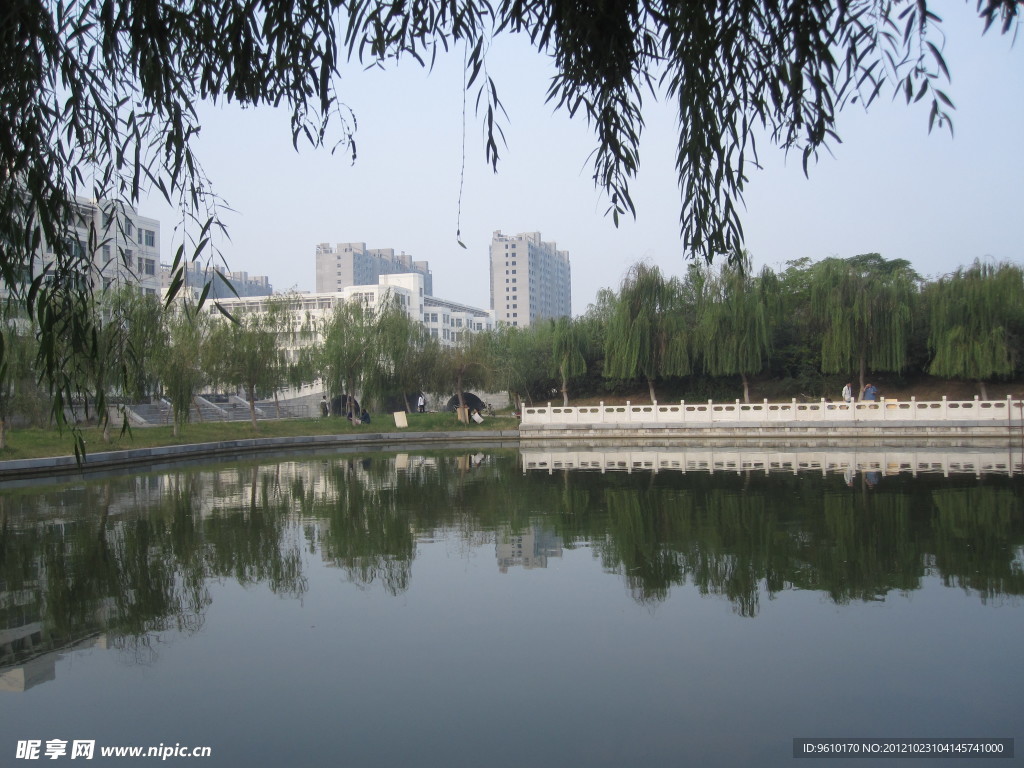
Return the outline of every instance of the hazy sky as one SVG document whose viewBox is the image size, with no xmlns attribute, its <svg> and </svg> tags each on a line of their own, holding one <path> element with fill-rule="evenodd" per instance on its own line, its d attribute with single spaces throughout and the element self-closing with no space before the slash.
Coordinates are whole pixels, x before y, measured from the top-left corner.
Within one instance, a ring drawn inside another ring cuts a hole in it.
<svg viewBox="0 0 1024 768">
<path fill-rule="evenodd" d="M 639 175 L 631 187 L 639 215 L 616 226 L 606 214 L 607 200 L 593 185 L 588 157 L 596 143 L 583 119 L 572 120 L 544 103 L 551 65 L 521 40 L 505 36 L 493 44 L 487 63 L 509 116 L 498 175 L 484 161 L 481 121 L 473 114 L 475 90 L 466 99 L 466 156 L 461 218 L 463 249 L 457 243 L 463 123 L 462 51 L 440 58 L 431 73 L 409 60 L 383 71 L 349 67 L 338 85 L 340 97 L 356 114 L 358 158 L 353 166 L 346 152 L 292 148 L 288 115 L 280 110 L 201 106 L 202 133 L 196 149 L 216 190 L 235 211 L 225 216 L 232 240 L 221 245 L 231 269 L 268 275 L 276 290 L 315 289 L 314 250 L 318 242 L 365 242 L 369 248 L 394 248 L 430 262 L 436 296 L 488 308 L 488 249 L 492 232 L 536 231 L 571 254 L 573 314 L 583 313 L 602 287 L 617 288 L 628 266 L 645 258 L 672 275 L 684 270 L 678 219 L 680 198 L 675 176 L 676 113 L 671 104 L 648 103 Z M 750 169 L 744 219 L 747 247 L 757 265 L 779 266 L 791 258 L 846 257 L 867 252 L 910 260 L 922 275 L 938 275 L 982 257 L 1024 263 L 1021 181 L 1024 177 L 1024 46 L 994 32 L 983 37 L 970 3 L 945 3 L 946 58 L 953 80 L 944 87 L 956 105 L 954 138 L 944 128 L 927 133 L 929 101 L 909 107 L 885 94 L 865 113 L 858 105 L 840 114 L 837 130 L 843 141 L 803 175 L 799 154 L 789 158 L 767 143 L 760 144 L 761 169 Z M 161 219 L 164 262 L 174 254 L 176 213 L 154 197 L 140 205 L 140 213 Z"/>
</svg>

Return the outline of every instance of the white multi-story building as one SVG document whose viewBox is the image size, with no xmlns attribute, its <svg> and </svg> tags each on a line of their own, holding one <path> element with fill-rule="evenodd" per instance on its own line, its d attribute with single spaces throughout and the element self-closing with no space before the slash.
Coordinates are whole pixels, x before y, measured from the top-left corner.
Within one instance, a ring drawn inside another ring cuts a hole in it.
<svg viewBox="0 0 1024 768">
<path fill-rule="evenodd" d="M 144 295 L 158 295 L 161 287 L 160 268 L 160 224 L 158 220 L 142 216 L 133 208 L 121 202 L 76 198 L 73 222 L 72 247 L 90 262 L 90 269 L 87 276 L 94 291 L 130 285 Z M 45 243 L 34 264 L 37 273 L 48 269 L 53 260 L 54 250 L 52 244 Z"/>
<path fill-rule="evenodd" d="M 494 231 L 490 248 L 491 306 L 496 322 L 520 327 L 534 324 L 541 320 L 571 315 L 571 273 L 568 251 L 558 251 L 554 242 L 543 242 L 539 232 L 504 235 L 499 231 Z"/>
<path fill-rule="evenodd" d="M 313 325 L 321 325 L 329 319 L 337 305 L 351 301 L 360 301 L 368 307 L 379 307 L 390 297 L 396 298 L 409 316 L 418 321 L 444 346 L 453 346 L 461 340 L 464 333 L 479 332 L 492 329 L 494 325 L 492 314 L 488 311 L 433 296 L 426 295 L 423 277 L 420 273 L 382 275 L 377 284 L 350 286 L 340 291 L 309 293 L 281 294 L 269 296 L 219 299 L 217 303 L 233 314 L 265 311 L 269 301 L 288 300 L 297 319 L 313 321 Z M 208 310 L 214 317 L 221 315 L 219 310 L 211 304 Z"/>
<path fill-rule="evenodd" d="M 316 246 L 316 293 L 336 292 L 352 286 L 375 286 L 381 277 L 387 275 L 414 273 L 422 275 L 425 295 L 432 295 L 432 277 L 427 261 L 416 261 L 404 252 L 396 254 L 394 249 L 367 249 L 364 242 L 334 244 L 322 243 Z"/>
<path fill-rule="evenodd" d="M 396 299 L 410 317 L 422 323 L 442 346 L 454 346 L 463 338 L 463 334 L 484 331 L 494 327 L 493 317 L 488 311 L 425 295 L 424 280 L 422 273 L 381 275 L 377 284 L 353 286 L 334 292 L 279 294 L 270 296 L 218 299 L 216 303 L 235 316 L 256 312 L 265 312 L 270 301 L 288 301 L 295 327 L 305 326 L 311 333 L 293 335 L 279 340 L 279 344 L 293 359 L 297 359 L 300 348 L 321 342 L 323 330 L 338 305 L 352 301 L 359 301 L 369 308 L 379 307 L 388 299 Z M 281 399 L 288 399 L 322 391 L 319 384 L 307 389 L 281 392 Z M 213 318 L 223 318 L 220 311 L 211 301 L 207 310 Z"/>
</svg>

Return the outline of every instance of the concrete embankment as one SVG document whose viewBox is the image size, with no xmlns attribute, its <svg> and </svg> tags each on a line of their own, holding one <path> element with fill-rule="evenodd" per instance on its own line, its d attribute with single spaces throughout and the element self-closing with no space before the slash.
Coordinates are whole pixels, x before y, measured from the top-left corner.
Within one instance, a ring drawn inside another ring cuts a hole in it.
<svg viewBox="0 0 1024 768">
<path fill-rule="evenodd" d="M 264 452 L 306 452 L 342 447 L 383 446 L 403 450 L 416 446 L 435 446 L 441 444 L 517 442 L 519 435 L 517 430 L 474 431 L 445 432 L 391 432 L 246 439 L 88 453 L 81 465 L 73 455 L 67 456 L 0 461 L 0 483 L 23 478 L 58 478 L 96 471 L 145 466 L 155 468 L 165 464 L 212 458 L 228 458 Z"/>
</svg>

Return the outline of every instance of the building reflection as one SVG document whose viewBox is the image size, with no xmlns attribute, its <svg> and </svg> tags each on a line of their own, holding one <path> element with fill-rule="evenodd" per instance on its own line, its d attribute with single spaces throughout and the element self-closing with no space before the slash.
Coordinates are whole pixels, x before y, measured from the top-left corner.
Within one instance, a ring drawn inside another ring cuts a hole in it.
<svg viewBox="0 0 1024 768">
<path fill-rule="evenodd" d="M 55 680 L 57 662 L 72 652 L 90 649 L 109 649 L 108 639 L 105 634 L 97 634 L 80 640 L 58 650 L 43 650 L 37 655 L 30 656 L 27 660 L 11 666 L 0 666 L 0 692 L 24 692 L 38 685 Z M 20 630 L 27 630 L 31 628 L 18 628 L 12 633 L 16 636 L 11 643 L 6 643 L 5 636 L 8 632 L 0 632 L 0 644 L 10 645 L 9 652 L 5 647 L 4 654 L 13 653 L 16 646 L 20 651 L 49 647 L 42 636 L 41 627 L 28 635 L 22 635 Z M 30 643 L 35 642 L 35 646 L 25 645 L 26 641 Z"/>
<path fill-rule="evenodd" d="M 524 529 L 516 530 L 506 527 L 496 531 L 495 542 L 497 563 L 500 573 L 507 573 L 510 567 L 521 567 L 527 569 L 547 567 L 549 557 L 562 557 L 562 539 L 553 532 L 538 525 L 530 525 Z"/>
</svg>

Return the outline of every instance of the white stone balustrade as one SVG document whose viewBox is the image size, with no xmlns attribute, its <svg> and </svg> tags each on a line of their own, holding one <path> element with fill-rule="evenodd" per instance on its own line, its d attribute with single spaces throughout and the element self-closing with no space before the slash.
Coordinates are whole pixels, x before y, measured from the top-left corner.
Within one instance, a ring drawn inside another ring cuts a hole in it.
<svg viewBox="0 0 1024 768">
<path fill-rule="evenodd" d="M 782 423 L 812 422 L 841 424 L 862 423 L 873 425 L 885 422 L 1000 422 L 1007 425 L 1020 425 L 1022 417 L 1022 399 L 1009 397 L 1004 400 L 948 400 L 930 401 L 881 399 L 877 401 L 860 401 L 850 404 L 839 402 L 777 402 L 743 403 L 739 400 L 730 403 L 698 402 L 659 403 L 639 405 L 595 405 L 566 407 L 549 403 L 543 407 L 524 407 L 521 424 L 542 426 L 595 425 L 626 426 L 651 425 L 677 426 L 696 425 L 770 425 Z"/>
</svg>

